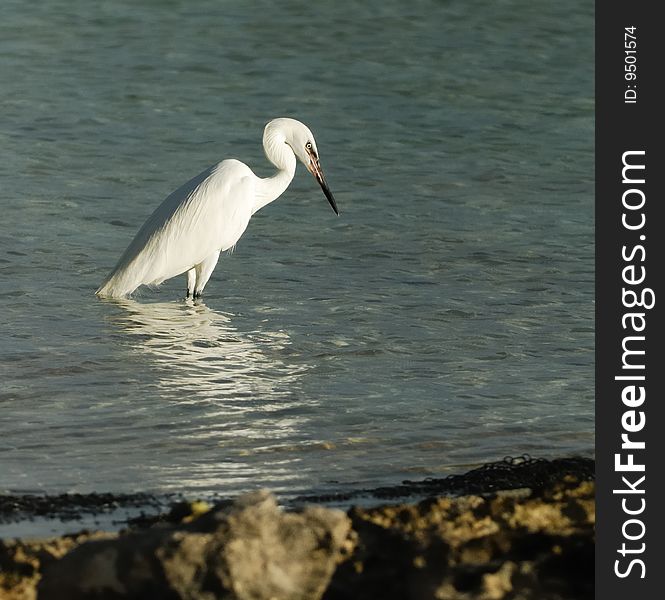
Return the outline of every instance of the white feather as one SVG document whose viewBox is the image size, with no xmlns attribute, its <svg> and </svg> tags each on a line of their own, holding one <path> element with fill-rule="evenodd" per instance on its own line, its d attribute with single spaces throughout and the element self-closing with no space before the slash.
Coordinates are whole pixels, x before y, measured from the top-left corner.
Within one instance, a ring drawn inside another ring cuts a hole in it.
<svg viewBox="0 0 665 600">
<path fill-rule="evenodd" d="M 258 210 L 281 195 L 293 178 L 296 165 L 296 153 L 302 161 L 308 160 L 305 147 L 309 140 L 314 144 L 312 133 L 301 123 L 292 119 L 276 119 L 265 126 L 264 147 L 267 158 L 279 169 L 274 176 L 264 179 L 257 177 L 247 165 L 235 159 L 225 160 L 207 169 L 170 194 L 145 222 L 112 271 L 96 292 L 100 296 L 121 297 L 129 295 L 142 285 L 155 286 L 172 277 L 188 272 L 188 284 L 195 287 L 187 293 L 201 294 L 216 264 L 220 251 L 233 248 L 244 232 L 252 215 Z"/>
</svg>

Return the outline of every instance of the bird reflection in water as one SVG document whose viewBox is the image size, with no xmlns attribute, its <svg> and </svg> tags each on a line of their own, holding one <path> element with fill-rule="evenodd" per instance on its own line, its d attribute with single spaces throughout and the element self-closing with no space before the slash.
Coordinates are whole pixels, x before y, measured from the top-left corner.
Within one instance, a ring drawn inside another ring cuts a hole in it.
<svg viewBox="0 0 665 600">
<path fill-rule="evenodd" d="M 117 300 L 112 303 L 123 309 L 113 318 L 113 330 L 122 332 L 122 340 L 131 342 L 131 352 L 147 356 L 154 365 L 146 375 L 146 381 L 156 377 L 160 405 L 157 409 L 161 416 L 151 415 L 160 422 L 159 428 L 168 427 L 169 433 L 163 444 L 186 442 L 190 451 L 194 445 L 204 452 L 195 458 L 204 472 L 197 475 L 218 482 L 232 474 L 219 472 L 220 447 L 228 447 L 234 457 L 246 456 L 235 463 L 227 453 L 225 468 L 234 470 L 233 478 L 258 474 L 247 463 L 248 458 L 256 454 L 279 455 L 281 450 L 294 450 L 303 440 L 302 433 L 312 401 L 304 398 L 299 388 L 299 379 L 308 366 L 299 361 L 286 359 L 289 354 L 290 338 L 284 331 L 248 333 L 240 332 L 232 325 L 233 315 L 212 310 L 201 302 L 141 303 L 130 300 Z M 272 471 L 271 476 L 277 479 L 293 477 L 294 473 Z"/>
</svg>

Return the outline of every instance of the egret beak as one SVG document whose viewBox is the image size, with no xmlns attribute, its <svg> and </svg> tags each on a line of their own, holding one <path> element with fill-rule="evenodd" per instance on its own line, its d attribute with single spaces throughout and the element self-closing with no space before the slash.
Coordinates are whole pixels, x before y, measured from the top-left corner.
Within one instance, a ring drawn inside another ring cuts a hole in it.
<svg viewBox="0 0 665 600">
<path fill-rule="evenodd" d="M 309 153 L 309 162 L 307 166 L 308 169 L 316 179 L 320 185 L 327 199 L 336 215 L 340 215 L 334 198 L 329 188 L 322 170 L 318 159 L 314 153 Z"/>
</svg>

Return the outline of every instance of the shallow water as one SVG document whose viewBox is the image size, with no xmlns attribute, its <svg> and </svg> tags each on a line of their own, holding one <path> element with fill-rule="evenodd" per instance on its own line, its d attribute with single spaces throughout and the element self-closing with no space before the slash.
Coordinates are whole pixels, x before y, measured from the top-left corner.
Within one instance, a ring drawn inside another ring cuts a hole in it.
<svg viewBox="0 0 665 600">
<path fill-rule="evenodd" d="M 118 0 L 101 4 L 70 0 L 30 3 L 9 0 L 4 6 L 0 32 L 2 94 L 0 184 L 0 492 L 135 491 L 233 494 L 265 485 L 286 495 L 394 483 L 404 478 L 440 476 L 507 455 L 555 456 L 593 453 L 593 6 L 566 0 L 555 5 L 522 1 L 485 3 L 422 1 L 408 4 L 373 0 L 341 10 L 331 3 L 135 2 Z M 306 122 L 315 133 L 325 169 L 342 214 L 336 219 L 316 184 L 301 166 L 285 196 L 256 214 L 233 255 L 222 257 L 200 303 L 184 302 L 184 276 L 123 302 L 99 301 L 93 293 L 150 212 L 174 188 L 214 162 L 234 155 L 263 175 L 271 173 L 259 143 L 265 121 L 286 114 Z"/>
</svg>

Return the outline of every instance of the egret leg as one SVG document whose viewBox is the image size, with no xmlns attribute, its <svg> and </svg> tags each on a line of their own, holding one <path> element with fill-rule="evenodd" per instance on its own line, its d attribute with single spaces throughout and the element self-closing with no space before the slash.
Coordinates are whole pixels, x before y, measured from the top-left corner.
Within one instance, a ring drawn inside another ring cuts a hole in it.
<svg viewBox="0 0 665 600">
<path fill-rule="evenodd" d="M 188 297 L 193 296 L 195 290 L 196 280 L 196 270 L 194 267 L 187 271 L 187 292 L 186 296 Z"/>
<path fill-rule="evenodd" d="M 194 290 L 194 297 L 198 297 L 202 295 L 203 290 L 209 279 L 219 259 L 220 252 L 219 250 L 210 255 L 202 262 L 195 266 L 196 272 L 196 284 Z"/>
</svg>

